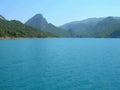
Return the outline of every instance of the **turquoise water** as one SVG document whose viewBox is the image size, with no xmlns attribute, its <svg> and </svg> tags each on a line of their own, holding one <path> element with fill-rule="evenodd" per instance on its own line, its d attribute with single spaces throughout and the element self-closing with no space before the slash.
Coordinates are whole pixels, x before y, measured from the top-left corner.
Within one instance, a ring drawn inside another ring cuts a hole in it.
<svg viewBox="0 0 120 90">
<path fill-rule="evenodd" d="M 0 40 L 0 90 L 120 90 L 120 39 L 70 39 L 72 38 L 67 39 L 63 38 L 64 39 L 31 39 L 9 40 Z"/>
</svg>

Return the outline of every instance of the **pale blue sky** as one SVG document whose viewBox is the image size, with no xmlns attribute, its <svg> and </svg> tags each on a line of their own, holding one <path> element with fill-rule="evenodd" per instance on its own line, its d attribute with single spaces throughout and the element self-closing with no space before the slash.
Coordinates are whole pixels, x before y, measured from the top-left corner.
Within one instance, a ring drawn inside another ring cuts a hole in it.
<svg viewBox="0 0 120 90">
<path fill-rule="evenodd" d="M 55 25 L 61 25 L 68 22 L 74 21 L 78 20 L 77 21 L 88 18 L 93 17 L 99 17 L 116 16 L 120 16 L 120 0 L 1 0 L 0 3 L 0 14 L 4 16 L 6 18 L 10 20 L 12 19 L 16 19 L 19 20 L 24 23 L 25 22 L 34 15 L 38 13 L 42 13 L 43 15 L 47 20 L 49 22 L 53 23 Z"/>
</svg>

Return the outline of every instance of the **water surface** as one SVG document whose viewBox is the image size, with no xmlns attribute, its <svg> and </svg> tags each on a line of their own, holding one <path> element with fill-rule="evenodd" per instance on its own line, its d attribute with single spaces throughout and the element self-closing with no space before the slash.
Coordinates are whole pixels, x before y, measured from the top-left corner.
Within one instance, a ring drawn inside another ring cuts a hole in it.
<svg viewBox="0 0 120 90">
<path fill-rule="evenodd" d="M 0 40 L 0 90 L 120 90 L 120 39 L 78 39 L 65 38 L 61 39 L 31 39 L 9 40 Z"/>
</svg>

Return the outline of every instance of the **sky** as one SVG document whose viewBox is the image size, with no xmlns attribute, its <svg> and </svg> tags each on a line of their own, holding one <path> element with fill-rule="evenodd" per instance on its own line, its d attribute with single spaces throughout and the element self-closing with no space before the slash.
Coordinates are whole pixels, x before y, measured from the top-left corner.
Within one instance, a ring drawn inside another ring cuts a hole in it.
<svg viewBox="0 0 120 90">
<path fill-rule="evenodd" d="M 11 20 L 18 20 L 24 23 L 29 19 L 36 14 L 41 14 L 46 18 L 48 22 L 53 24 L 57 26 L 73 21 L 78 21 L 89 18 L 95 17 L 99 17 L 116 16 L 120 16 L 120 0 L 1 0 L 0 3 L 0 15 L 4 16 L 6 19 Z"/>
</svg>

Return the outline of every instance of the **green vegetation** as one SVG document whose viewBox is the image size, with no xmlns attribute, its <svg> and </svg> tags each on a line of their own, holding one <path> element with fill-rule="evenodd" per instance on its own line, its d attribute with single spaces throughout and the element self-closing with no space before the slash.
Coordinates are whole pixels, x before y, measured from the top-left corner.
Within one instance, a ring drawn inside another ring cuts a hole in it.
<svg viewBox="0 0 120 90">
<path fill-rule="evenodd" d="M 89 37 L 104 38 L 120 38 L 120 18 L 118 17 L 109 17 L 105 18 L 92 18 L 81 21 L 74 22 L 66 24 L 60 27 L 67 30 L 65 31 L 68 31 L 71 35 L 71 37 L 82 37 L 84 38 Z"/>
<path fill-rule="evenodd" d="M 21 22 L 15 20 L 9 21 L 0 19 L 0 37 L 10 37 L 14 38 L 15 36 L 15 38 L 20 37 L 53 37 L 55 36 L 50 33 L 46 33 L 40 30 L 34 28 L 21 23 Z"/>
</svg>

